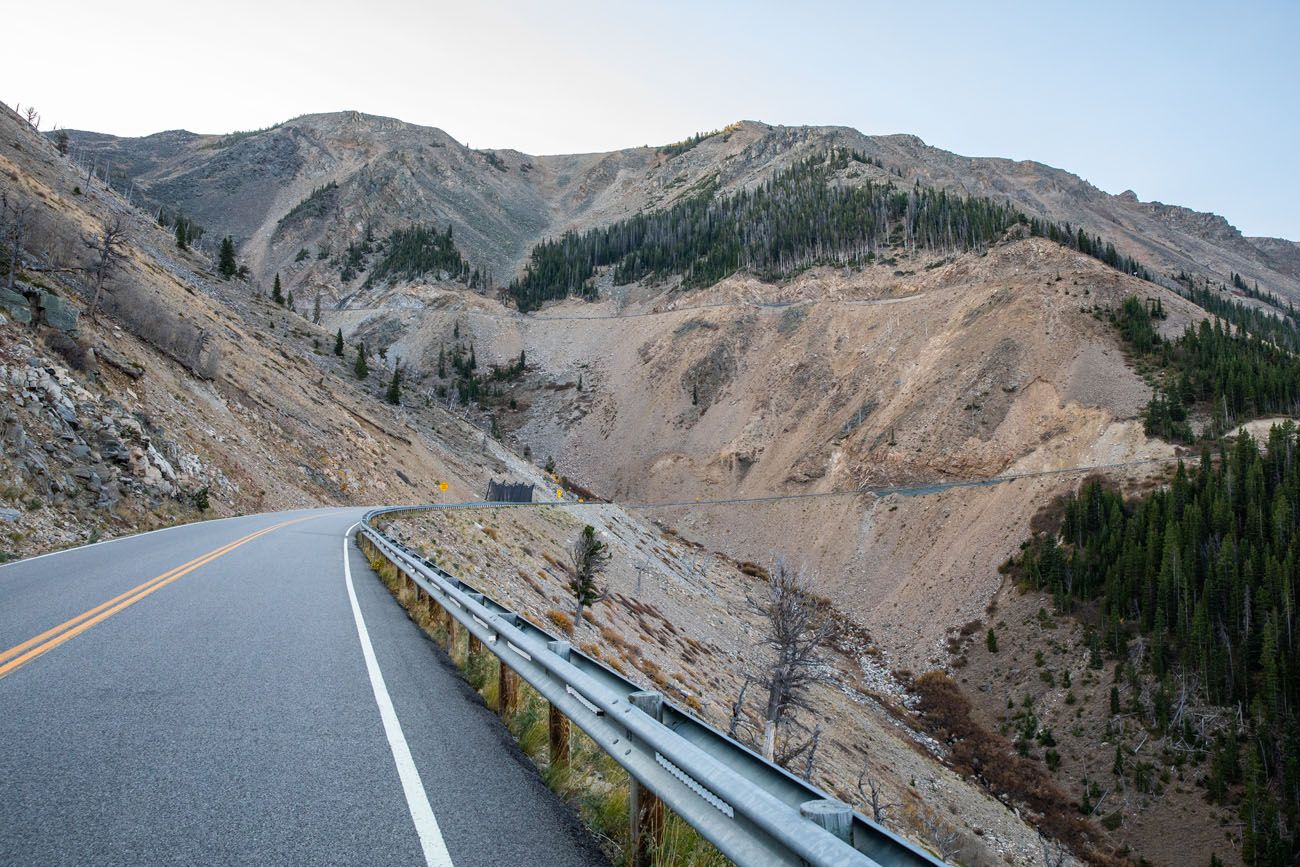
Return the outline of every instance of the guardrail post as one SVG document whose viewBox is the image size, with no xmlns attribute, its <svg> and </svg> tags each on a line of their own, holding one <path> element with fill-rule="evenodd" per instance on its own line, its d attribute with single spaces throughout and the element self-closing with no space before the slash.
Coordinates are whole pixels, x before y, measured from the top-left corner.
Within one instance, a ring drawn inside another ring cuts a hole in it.
<svg viewBox="0 0 1300 867">
<path fill-rule="evenodd" d="M 469 659 L 479 655 L 483 652 L 484 648 L 482 641 L 470 630 L 468 639 L 467 656 L 467 664 Z M 486 597 L 480 593 L 468 593 L 466 594 L 471 600 L 483 606 Z"/>
<path fill-rule="evenodd" d="M 570 761 L 570 721 L 554 704 L 550 704 L 548 722 L 549 744 L 549 756 L 551 767 L 568 768 Z M 555 653 L 563 659 L 568 660 L 570 656 L 571 646 L 567 641 L 549 641 L 547 645 L 548 651 Z"/>
<path fill-rule="evenodd" d="M 515 672 L 501 658 L 499 666 L 498 689 L 498 713 L 503 720 L 507 721 L 515 714 L 519 700 L 519 679 Z"/>
<path fill-rule="evenodd" d="M 852 832 L 853 810 L 848 804 L 834 799 L 822 799 L 804 802 L 800 806 L 801 815 L 847 843 L 852 844 Z"/>
<path fill-rule="evenodd" d="M 629 817 L 631 825 L 632 855 L 631 864 L 635 867 L 652 867 L 655 852 L 661 843 L 664 824 L 664 809 L 661 800 L 651 791 L 632 778 L 630 782 L 629 801 Z M 656 720 L 662 723 L 663 707 L 663 695 L 653 691 L 643 691 L 630 694 L 629 702 Z"/>
<path fill-rule="evenodd" d="M 454 663 L 460 664 L 458 657 L 459 652 L 460 636 L 463 628 L 457 619 L 448 611 L 446 614 L 449 625 L 449 641 L 448 654 Z"/>
</svg>

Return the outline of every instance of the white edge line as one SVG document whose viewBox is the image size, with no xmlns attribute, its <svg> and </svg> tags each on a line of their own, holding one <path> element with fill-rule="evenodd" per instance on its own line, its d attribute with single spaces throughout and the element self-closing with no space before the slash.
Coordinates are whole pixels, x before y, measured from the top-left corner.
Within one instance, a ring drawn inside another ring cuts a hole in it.
<svg viewBox="0 0 1300 867">
<path fill-rule="evenodd" d="M 354 523 L 344 534 L 343 555 L 345 582 L 369 678 L 412 819 L 421 842 L 426 864 L 430 867 L 454 867 L 403 732 L 376 657 L 354 588 L 349 562 L 349 542 L 352 531 L 358 525 Z"/>
</svg>

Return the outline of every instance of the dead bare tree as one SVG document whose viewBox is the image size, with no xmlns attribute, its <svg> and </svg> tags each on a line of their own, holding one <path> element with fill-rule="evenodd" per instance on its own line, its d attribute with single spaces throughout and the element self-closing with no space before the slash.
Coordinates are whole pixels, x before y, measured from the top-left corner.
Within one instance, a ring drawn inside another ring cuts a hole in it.
<svg viewBox="0 0 1300 867">
<path fill-rule="evenodd" d="M 961 852 L 964 847 L 962 843 L 960 830 L 943 821 L 935 811 L 926 809 L 921 818 L 926 835 L 938 853 L 942 861 L 947 862 L 951 860 Z"/>
<path fill-rule="evenodd" d="M 125 255 L 125 228 L 120 217 L 115 217 L 112 222 L 103 222 L 99 236 L 83 238 L 83 243 L 96 255 L 90 270 L 94 277 L 95 285 L 94 292 L 88 314 L 89 318 L 94 321 L 107 279 Z"/>
<path fill-rule="evenodd" d="M 11 201 L 7 193 L 0 193 L 0 238 L 5 239 L 8 249 L 8 261 L 7 288 L 11 290 L 15 288 L 17 270 L 20 264 L 22 247 L 26 233 L 30 204 L 20 205 L 16 200 Z"/>
<path fill-rule="evenodd" d="M 1069 854 L 1068 850 L 1060 841 L 1050 840 L 1040 833 L 1039 838 L 1044 867 L 1065 867 Z"/>
<path fill-rule="evenodd" d="M 29 106 L 25 113 L 25 119 L 33 129 L 39 130 L 40 120 L 39 112 L 33 107 Z"/>
<path fill-rule="evenodd" d="M 735 739 L 742 724 L 748 727 L 748 723 L 744 719 L 744 710 L 746 694 L 749 688 L 755 681 L 755 677 L 750 673 L 746 673 L 736 698 L 732 705 L 727 735 Z"/>
<path fill-rule="evenodd" d="M 874 776 L 868 774 L 868 768 L 864 765 L 857 782 L 857 788 L 860 795 L 870 808 L 873 821 L 882 826 L 886 824 L 888 816 L 888 810 L 898 806 L 896 803 L 883 803 L 880 789 Z"/>
<path fill-rule="evenodd" d="M 770 761 L 775 759 L 777 729 L 792 710 L 807 707 L 809 688 L 823 678 L 824 649 L 835 637 L 838 627 L 828 601 L 814 592 L 812 579 L 805 569 L 796 569 L 779 559 L 769 571 L 766 586 L 761 597 L 750 597 L 750 605 L 764 620 L 766 630 L 760 642 L 768 654 L 756 676 L 756 681 L 766 687 L 768 695 L 763 717 L 763 755 Z"/>
<path fill-rule="evenodd" d="M 810 781 L 815 768 L 816 755 L 821 736 L 823 732 L 821 724 L 817 723 L 805 739 L 797 739 L 788 733 L 790 726 L 787 726 L 787 735 L 779 745 L 776 751 L 776 763 L 784 767 L 789 767 L 798 759 L 803 758 L 803 767 L 802 776 Z M 804 731 L 808 729 L 801 727 Z"/>
</svg>

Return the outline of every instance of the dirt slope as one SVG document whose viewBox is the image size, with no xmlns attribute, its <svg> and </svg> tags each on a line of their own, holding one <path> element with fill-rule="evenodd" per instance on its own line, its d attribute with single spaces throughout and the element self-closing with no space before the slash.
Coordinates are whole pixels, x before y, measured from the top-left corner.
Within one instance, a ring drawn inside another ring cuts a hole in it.
<svg viewBox="0 0 1300 867">
<path fill-rule="evenodd" d="M 439 479 L 451 482 L 450 497 L 475 496 L 500 462 L 477 430 L 420 400 L 398 409 L 380 402 L 385 375 L 380 358 L 370 358 L 377 371 L 363 384 L 350 376 L 350 363 L 331 355 L 332 334 L 256 295 L 249 286 L 213 277 L 207 257 L 178 251 L 170 235 L 103 185 L 72 173 L 66 160 L 8 109 L 0 110 L 0 190 L 12 206 L 26 207 L 22 265 L 16 285 L 20 298 L 52 298 L 83 313 L 90 294 L 90 253 L 82 241 L 116 218 L 126 227 L 125 257 L 108 282 L 103 314 L 96 323 L 81 315 L 71 334 L 41 324 L 21 325 L 12 309 L 0 325 L 0 390 L 5 448 L 0 464 L 1 500 L 8 509 L 4 550 L 22 553 L 199 516 L 194 497 L 206 488 L 211 514 L 221 515 L 334 503 L 428 501 Z"/>
</svg>

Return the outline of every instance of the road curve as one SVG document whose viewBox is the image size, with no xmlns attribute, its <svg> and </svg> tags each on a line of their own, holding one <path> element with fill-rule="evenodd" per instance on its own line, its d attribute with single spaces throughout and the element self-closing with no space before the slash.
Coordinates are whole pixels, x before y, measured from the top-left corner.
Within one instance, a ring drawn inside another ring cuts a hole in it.
<svg viewBox="0 0 1300 867">
<path fill-rule="evenodd" d="M 593 839 L 543 783 L 531 764 L 442 653 L 412 624 L 346 537 L 363 509 L 329 509 L 252 516 L 198 523 L 0 566 L 0 863 L 29 865 L 150 863 L 273 864 L 604 865 Z"/>
</svg>

